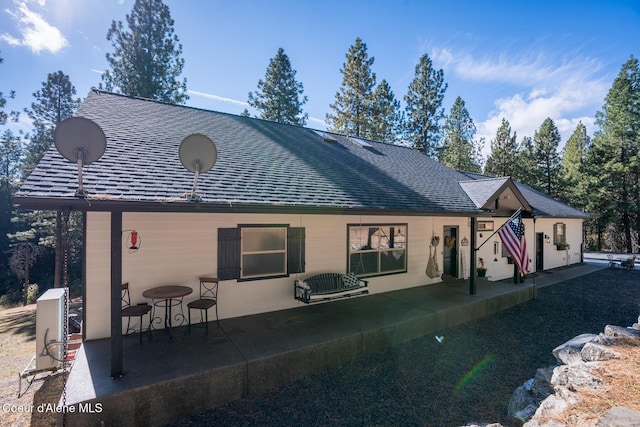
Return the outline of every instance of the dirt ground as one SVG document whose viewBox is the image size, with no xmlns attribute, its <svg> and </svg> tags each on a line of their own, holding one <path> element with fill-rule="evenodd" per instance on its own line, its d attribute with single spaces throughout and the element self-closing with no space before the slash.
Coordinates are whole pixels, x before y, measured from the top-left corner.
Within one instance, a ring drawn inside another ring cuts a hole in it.
<svg viewBox="0 0 640 427">
<path fill-rule="evenodd" d="M 63 378 L 63 372 L 43 374 L 38 375 L 30 386 L 26 380 L 22 380 L 22 396 L 18 397 L 19 372 L 25 369 L 36 352 L 35 333 L 35 318 L 36 304 L 23 307 L 0 310 L 0 358 L 2 365 L 0 372 L 0 401 L 2 405 L 0 412 L 3 426 L 21 427 L 26 426 L 56 426 L 56 414 L 42 405 L 49 404 L 57 406 L 62 392 Z"/>
</svg>

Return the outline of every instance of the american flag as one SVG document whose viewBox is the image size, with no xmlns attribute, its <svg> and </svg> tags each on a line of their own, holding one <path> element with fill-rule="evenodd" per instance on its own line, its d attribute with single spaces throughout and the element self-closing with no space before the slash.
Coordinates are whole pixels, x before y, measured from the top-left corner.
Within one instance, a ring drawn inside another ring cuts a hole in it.
<svg viewBox="0 0 640 427">
<path fill-rule="evenodd" d="M 525 232 L 525 228 L 522 219 L 521 213 L 517 213 L 512 219 L 502 226 L 498 233 L 501 238 L 504 245 L 520 272 L 521 276 L 526 275 L 529 271 L 529 260 L 526 243 Z"/>
</svg>

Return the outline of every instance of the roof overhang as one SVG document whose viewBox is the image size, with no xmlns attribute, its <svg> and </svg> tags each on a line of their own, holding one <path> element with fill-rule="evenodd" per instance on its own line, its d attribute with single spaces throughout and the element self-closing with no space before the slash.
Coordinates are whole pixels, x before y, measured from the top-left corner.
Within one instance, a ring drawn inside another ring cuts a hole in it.
<svg viewBox="0 0 640 427">
<path fill-rule="evenodd" d="M 14 196 L 13 202 L 19 209 L 28 210 L 64 210 L 88 212 L 153 212 L 176 213 L 258 213 L 348 215 L 418 216 L 465 217 L 481 217 L 494 216 L 496 213 L 481 211 L 419 210 L 393 209 L 352 206 L 339 206 L 331 207 L 327 206 L 241 203 L 230 202 L 220 203 L 189 201 L 148 201 L 81 198 L 77 197 L 59 198 L 28 196 Z"/>
</svg>

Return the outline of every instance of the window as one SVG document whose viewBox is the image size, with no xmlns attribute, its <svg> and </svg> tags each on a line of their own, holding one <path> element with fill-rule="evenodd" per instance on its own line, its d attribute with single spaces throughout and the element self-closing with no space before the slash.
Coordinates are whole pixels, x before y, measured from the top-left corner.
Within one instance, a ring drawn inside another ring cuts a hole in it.
<svg viewBox="0 0 640 427">
<path fill-rule="evenodd" d="M 287 251 L 287 227 L 243 227 L 241 230 L 241 278 L 248 278 L 286 275 L 287 271 L 286 255 Z"/>
<path fill-rule="evenodd" d="M 290 227 L 286 225 L 240 225 L 235 228 L 218 228 L 218 277 L 222 280 L 253 280 L 283 277 L 293 273 L 305 272 L 305 227 Z"/>
<path fill-rule="evenodd" d="M 563 223 L 555 223 L 554 226 L 554 239 L 553 244 L 565 244 L 566 242 L 566 225 Z"/>
<path fill-rule="evenodd" d="M 403 272 L 407 271 L 406 241 L 407 229 L 407 224 L 396 224 L 394 225 L 348 225 L 348 272 L 352 272 L 359 276 L 373 276 Z"/>
</svg>

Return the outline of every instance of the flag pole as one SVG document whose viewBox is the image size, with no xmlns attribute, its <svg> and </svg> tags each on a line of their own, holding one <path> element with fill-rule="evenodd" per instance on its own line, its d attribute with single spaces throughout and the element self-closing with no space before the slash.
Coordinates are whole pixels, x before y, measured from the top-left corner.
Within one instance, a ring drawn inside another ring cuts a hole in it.
<svg viewBox="0 0 640 427">
<path fill-rule="evenodd" d="M 507 224 L 516 216 L 522 211 L 522 207 L 520 207 L 515 213 L 496 230 L 484 241 L 481 245 L 474 249 L 474 251 L 477 251 L 483 246 L 496 234 Z"/>
</svg>

